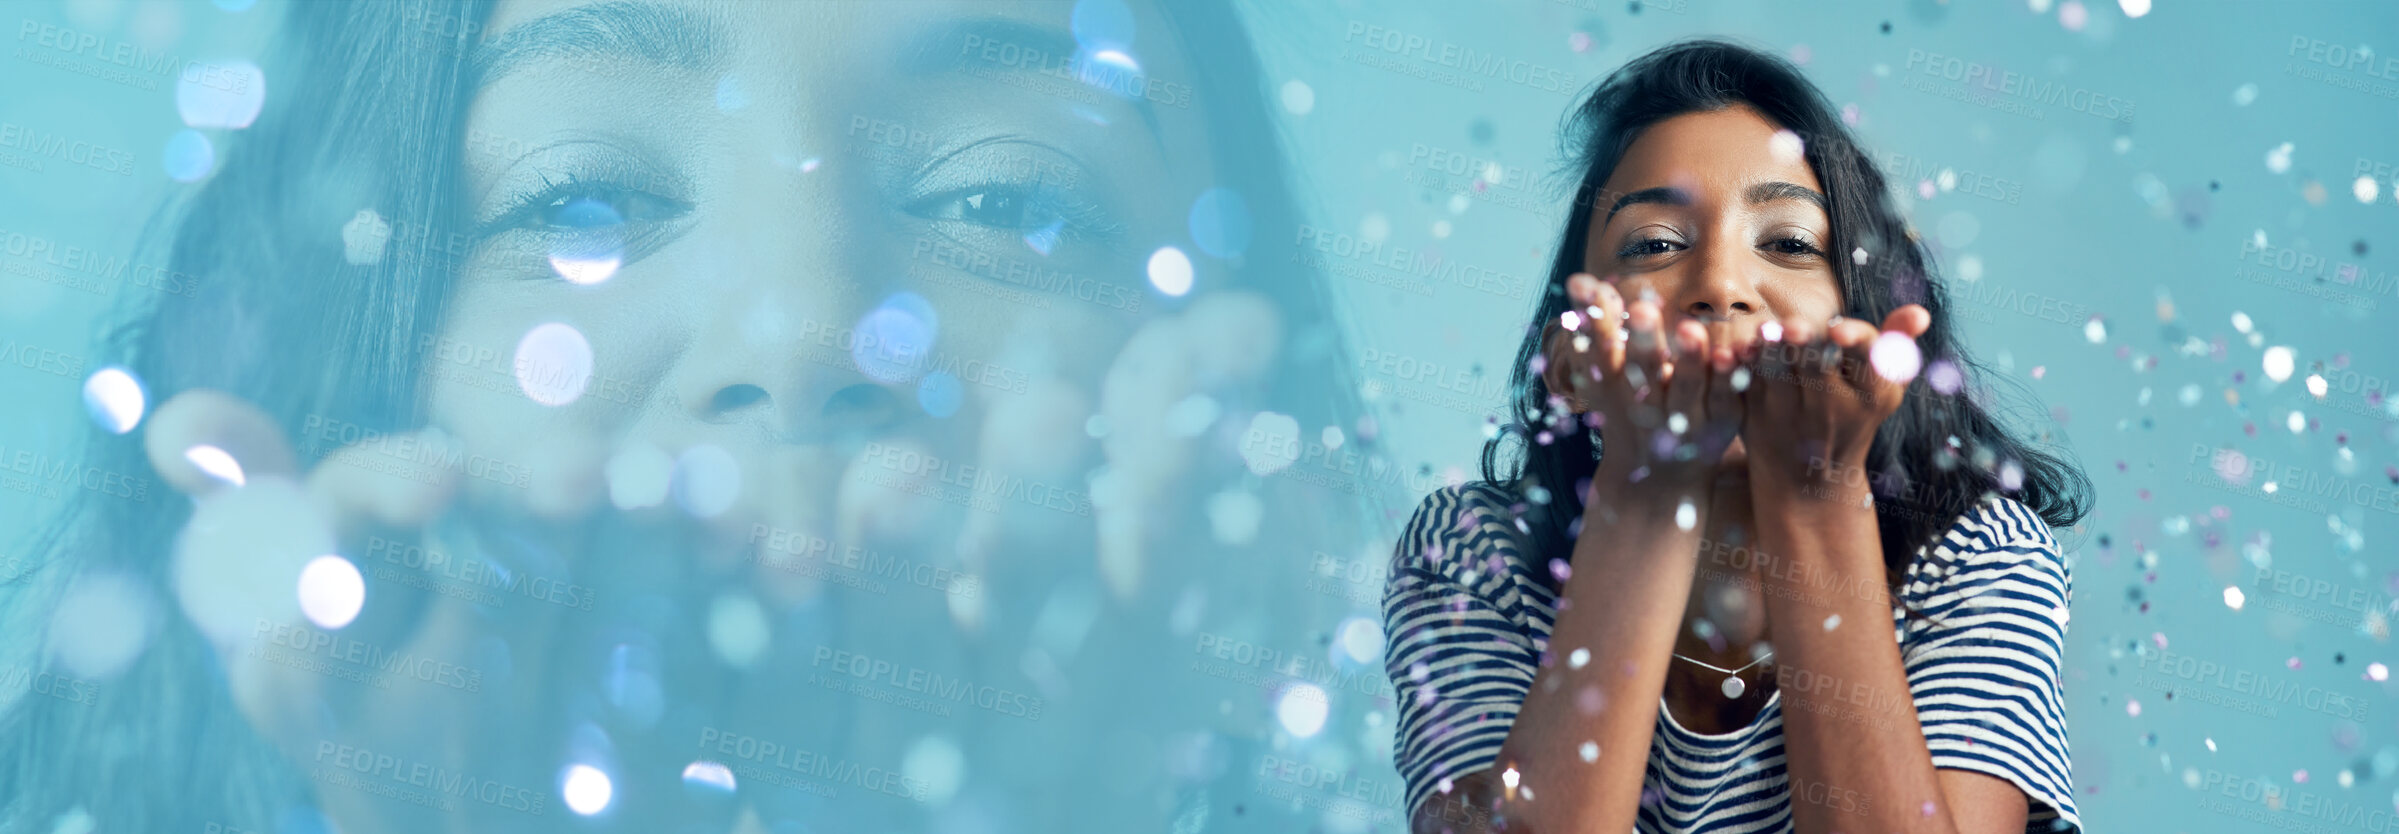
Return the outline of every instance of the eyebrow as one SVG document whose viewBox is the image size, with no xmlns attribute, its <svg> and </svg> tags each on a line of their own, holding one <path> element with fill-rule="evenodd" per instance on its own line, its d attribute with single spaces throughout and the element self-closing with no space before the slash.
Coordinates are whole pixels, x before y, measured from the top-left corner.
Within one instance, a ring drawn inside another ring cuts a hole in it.
<svg viewBox="0 0 2399 834">
<path fill-rule="evenodd" d="M 1771 181 L 1752 185 L 1744 191 L 1744 199 L 1750 204 L 1755 205 L 1782 200 L 1795 199 L 1808 201 L 1821 210 L 1829 210 L 1827 199 L 1822 193 L 1798 184 L 1782 181 Z M 1635 204 L 1658 204 L 1687 207 L 1692 201 L 1690 194 L 1680 188 L 1661 186 L 1627 193 L 1615 200 L 1602 224 L 1606 225 L 1618 211 Z"/>
<path fill-rule="evenodd" d="M 900 71 L 914 77 L 950 74 L 969 74 L 982 60 L 975 55 L 983 45 L 997 44 L 1015 47 L 1020 52 L 1039 52 L 1048 61 L 1064 62 L 1083 52 L 1078 43 L 1065 29 L 1001 17 L 973 17 L 946 21 L 911 37 L 901 53 Z M 1134 108 L 1154 137 L 1161 135 L 1157 114 L 1145 96 L 1129 96 L 1095 85 L 1092 91 L 1104 98 L 1119 100 Z M 991 64 L 1000 72 L 1044 74 L 1040 68 L 1021 62 Z M 1071 74 L 1062 71 L 1053 77 L 1065 77 Z M 1145 67 L 1140 75 L 1150 75 Z"/>
<path fill-rule="evenodd" d="M 1799 199 L 1813 203 L 1818 209 L 1829 211 L 1827 198 L 1821 193 L 1801 185 L 1784 181 L 1770 181 L 1750 186 L 1745 192 L 1747 202 L 1754 205 L 1789 199 Z"/>
<path fill-rule="evenodd" d="M 637 0 L 612 0 L 565 10 L 516 25 L 476 49 L 468 60 L 469 86 L 479 88 L 529 66 L 548 61 L 591 58 L 632 58 L 669 68 L 699 71 L 718 69 L 731 31 L 720 17 L 687 8 Z"/>
<path fill-rule="evenodd" d="M 1636 191 L 1624 194 L 1614 201 L 1603 221 L 1603 227 L 1612 220 L 1613 216 L 1624 208 L 1638 204 L 1659 204 L 1675 206 L 1688 206 L 1692 201 L 1690 194 L 1680 188 L 1661 186 Z"/>
</svg>

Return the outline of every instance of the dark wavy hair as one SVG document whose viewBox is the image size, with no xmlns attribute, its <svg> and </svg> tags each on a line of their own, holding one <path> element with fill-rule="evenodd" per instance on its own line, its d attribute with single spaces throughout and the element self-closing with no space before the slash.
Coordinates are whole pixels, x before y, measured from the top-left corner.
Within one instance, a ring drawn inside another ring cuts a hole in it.
<svg viewBox="0 0 2399 834">
<path fill-rule="evenodd" d="M 1576 417 L 1549 407 L 1551 392 L 1530 365 L 1542 350 L 1542 325 L 1569 309 L 1564 282 L 1584 267 L 1589 226 L 1603 188 L 1631 144 L 1649 127 L 1679 115 L 1744 105 L 1803 139 L 1805 160 L 1826 188 L 1833 253 L 1866 252 L 1863 266 L 1850 257 L 1832 257 L 1845 315 L 1877 323 L 1906 303 L 1922 304 L 1931 314 L 1931 327 L 1917 340 L 1927 368 L 1944 360 L 1957 368 L 1966 382 L 1949 394 L 1933 388 L 1926 373 L 1910 383 L 1903 405 L 1879 428 L 1867 455 L 1867 477 L 1877 498 L 1878 525 L 1888 578 L 1903 576 L 1909 559 L 1986 495 L 1997 492 L 2024 504 L 2055 529 L 2073 526 L 2088 512 L 2088 478 L 2053 445 L 2033 445 L 2012 435 L 1990 408 L 1995 398 L 1957 338 L 1945 290 L 1930 258 L 1892 202 L 1882 176 L 1822 94 L 1793 65 L 1772 54 L 1722 40 L 1702 39 L 1670 44 L 1636 59 L 1603 80 L 1564 120 L 1562 150 L 1577 185 L 1548 279 L 1517 355 L 1510 382 L 1510 425 L 1483 447 L 1483 479 L 1532 495 L 1571 496 L 1527 509 L 1540 519 L 1544 549 L 1564 559 L 1579 528 L 1580 507 L 1598 451 Z"/>
</svg>

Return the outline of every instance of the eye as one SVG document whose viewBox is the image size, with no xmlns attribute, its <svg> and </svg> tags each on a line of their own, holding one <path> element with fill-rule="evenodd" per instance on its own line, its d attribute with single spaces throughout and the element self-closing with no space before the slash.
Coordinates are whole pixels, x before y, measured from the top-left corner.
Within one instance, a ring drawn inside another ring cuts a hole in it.
<svg viewBox="0 0 2399 834">
<path fill-rule="evenodd" d="M 1678 249 L 1681 245 L 1674 241 L 1663 238 L 1646 238 L 1629 242 L 1617 252 L 1619 258 L 1635 258 L 1661 254 Z"/>
<path fill-rule="evenodd" d="M 605 182 L 586 182 L 570 178 L 566 183 L 546 184 L 542 190 L 523 199 L 504 221 L 514 227 L 557 232 L 586 232 L 633 224 L 654 223 L 679 217 L 691 209 L 688 204 L 639 190 Z"/>
<path fill-rule="evenodd" d="M 929 220 L 962 222 L 996 230 L 1021 233 L 1047 229 L 1084 231 L 1090 228 L 1097 208 L 1058 189 L 1038 185 L 986 184 L 955 189 L 927 196 L 906 207 L 909 213 Z"/>
<path fill-rule="evenodd" d="M 1821 257 L 1823 253 L 1815 245 L 1804 238 L 1796 236 L 1785 236 L 1767 242 L 1763 247 L 1778 254 L 1798 256 L 1816 256 Z"/>
</svg>

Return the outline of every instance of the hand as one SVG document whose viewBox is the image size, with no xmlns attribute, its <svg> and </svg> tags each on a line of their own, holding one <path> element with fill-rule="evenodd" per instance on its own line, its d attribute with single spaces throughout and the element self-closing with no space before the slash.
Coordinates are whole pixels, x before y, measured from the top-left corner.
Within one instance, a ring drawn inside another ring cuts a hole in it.
<svg viewBox="0 0 2399 834">
<path fill-rule="evenodd" d="M 551 728 L 524 718 L 539 714 L 540 660 L 553 654 L 563 607 L 517 597 L 481 611 L 472 598 L 490 589 L 442 575 L 427 559 L 379 559 L 369 536 L 382 536 L 382 547 L 432 545 L 418 535 L 469 502 L 526 520 L 572 514 L 579 502 L 558 495 L 561 480 L 536 477 L 505 486 L 432 461 L 450 460 L 457 441 L 437 431 L 371 436 L 334 450 L 308 471 L 272 417 L 233 395 L 196 389 L 173 397 L 154 413 L 144 444 L 156 472 L 197 504 L 178 542 L 174 587 L 184 610 L 218 653 L 232 700 L 259 737 L 279 750 L 313 790 L 321 808 L 345 832 L 426 831 L 512 826 L 562 813 L 554 788 L 555 761 L 522 752 L 548 745 Z M 307 609 L 295 593 L 304 566 L 335 552 L 346 556 L 365 582 L 364 606 Z M 504 790 L 492 798 L 457 796 L 405 783 L 416 766 L 497 782 Z M 503 645 L 522 665 L 513 676 L 490 662 L 492 645 Z M 565 475 L 574 468 L 547 459 L 533 471 Z M 416 802 L 385 795 L 394 789 L 411 792 Z"/>
<path fill-rule="evenodd" d="M 1553 430 L 1578 430 L 1594 424 L 1600 429 L 1603 458 L 1594 477 L 1595 484 L 1608 487 L 1655 478 L 1677 490 L 1696 489 L 1711 476 L 1742 423 L 1741 381 L 1748 375 L 1740 366 L 1748 350 L 1727 324 L 1703 325 L 1700 321 L 1680 316 L 1668 323 L 1654 295 L 1627 304 L 1614 287 L 1587 274 L 1576 274 L 1566 283 L 1571 312 L 1545 325 L 1542 377 L 1552 395 L 1552 408 L 1582 419 L 1553 421 Z"/>
<path fill-rule="evenodd" d="M 1842 489 L 1806 490 L 1802 493 L 1865 502 L 1863 469 L 1867 452 L 1881 424 L 1898 408 L 1923 362 L 1914 342 L 1931 324 L 1926 308 L 1911 304 L 1892 312 L 1879 329 L 1861 320 L 1840 318 L 1827 327 L 1794 318 L 1760 328 L 1763 347 L 1756 361 L 1757 380 L 1743 396 L 1753 417 L 1741 430 L 1753 483 L 1798 486 L 1815 477 Z"/>
</svg>

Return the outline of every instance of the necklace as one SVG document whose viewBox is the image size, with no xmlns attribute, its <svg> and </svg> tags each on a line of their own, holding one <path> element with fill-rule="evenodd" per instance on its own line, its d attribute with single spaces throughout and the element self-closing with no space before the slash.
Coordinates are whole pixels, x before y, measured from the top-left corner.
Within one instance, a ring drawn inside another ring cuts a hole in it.
<svg viewBox="0 0 2399 834">
<path fill-rule="evenodd" d="M 1737 675 L 1772 658 L 1774 652 L 1770 652 L 1737 669 L 1727 669 L 1709 664 L 1674 652 L 1673 657 L 1690 662 L 1713 671 L 1725 673 L 1728 677 L 1724 680 L 1720 687 L 1727 698 L 1739 698 L 1746 691 L 1746 684 Z"/>
</svg>

